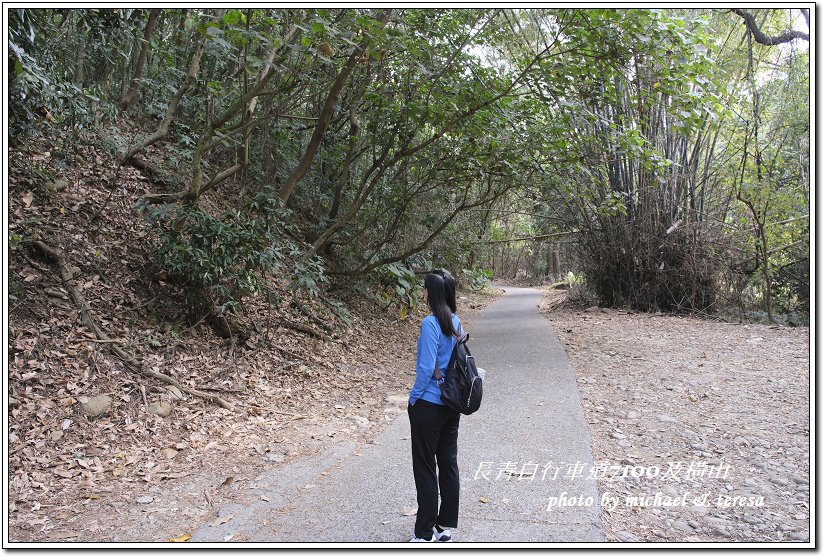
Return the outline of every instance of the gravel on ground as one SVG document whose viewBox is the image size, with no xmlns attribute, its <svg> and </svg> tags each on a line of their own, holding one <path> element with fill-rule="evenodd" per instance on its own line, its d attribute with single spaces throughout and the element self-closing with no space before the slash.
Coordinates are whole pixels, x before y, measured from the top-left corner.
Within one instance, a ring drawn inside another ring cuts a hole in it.
<svg viewBox="0 0 824 557">
<path fill-rule="evenodd" d="M 541 308 L 557 333 L 576 372 L 581 398 L 592 438 L 594 467 L 602 500 L 602 520 L 607 541 L 686 542 L 806 542 L 810 541 L 810 329 L 801 327 L 729 323 L 683 316 L 610 310 L 596 307 L 576 308 L 564 302 L 564 292 L 548 289 Z"/>
</svg>

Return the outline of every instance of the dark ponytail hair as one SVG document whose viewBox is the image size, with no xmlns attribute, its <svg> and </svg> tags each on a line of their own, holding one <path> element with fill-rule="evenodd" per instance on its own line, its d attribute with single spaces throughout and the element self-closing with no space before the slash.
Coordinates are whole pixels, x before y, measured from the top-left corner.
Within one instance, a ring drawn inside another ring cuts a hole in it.
<svg viewBox="0 0 824 557">
<path fill-rule="evenodd" d="M 452 312 L 453 313 L 457 313 L 456 298 L 456 282 L 452 274 L 445 270 L 441 269 L 432 270 L 432 273 L 437 275 L 444 279 L 445 297 L 446 302 Z"/>
<path fill-rule="evenodd" d="M 450 280 L 445 277 L 443 271 L 437 270 L 426 275 L 424 282 L 424 286 L 427 290 L 429 307 L 432 313 L 437 319 L 444 335 L 453 337 L 456 333 L 452 321 L 453 307 L 455 303 L 455 296 L 454 279 Z M 451 305 L 449 302 L 451 297 Z"/>
</svg>

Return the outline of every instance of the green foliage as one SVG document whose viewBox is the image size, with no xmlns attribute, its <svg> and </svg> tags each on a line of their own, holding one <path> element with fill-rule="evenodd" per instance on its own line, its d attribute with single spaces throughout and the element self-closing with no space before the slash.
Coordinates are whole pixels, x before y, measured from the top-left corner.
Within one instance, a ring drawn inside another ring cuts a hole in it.
<svg viewBox="0 0 824 557">
<path fill-rule="evenodd" d="M 9 90 L 9 127 L 10 139 L 14 141 L 24 134 L 30 134 L 39 129 L 37 125 L 44 117 L 43 108 L 47 101 L 52 87 L 53 78 L 47 70 L 39 65 L 37 61 L 20 46 L 9 39 L 9 52 L 13 54 L 14 60 L 9 65 L 14 69 L 9 72 L 10 83 Z"/>
<path fill-rule="evenodd" d="M 77 36 L 57 45 L 61 38 L 62 28 L 70 18 L 82 30 L 90 30 L 96 33 L 111 33 L 116 27 L 109 18 L 110 11 L 84 10 L 65 10 L 61 25 L 55 23 L 54 10 L 40 9 L 10 9 L 9 46 L 9 129 L 12 140 L 17 140 L 21 135 L 43 130 L 46 125 L 66 126 L 75 131 L 91 128 L 94 121 L 114 117 L 114 107 L 104 101 L 104 87 L 98 83 L 72 83 L 70 73 L 77 60 L 68 61 L 60 57 Z M 94 44 L 88 49 L 94 51 L 101 45 Z"/>
<path fill-rule="evenodd" d="M 24 239 L 22 235 L 17 233 L 9 233 L 9 250 L 13 251 L 19 248 Z"/>
<path fill-rule="evenodd" d="M 384 265 L 376 270 L 379 282 L 382 288 L 382 297 L 388 305 L 396 304 L 399 308 L 399 317 L 404 320 L 410 311 L 416 309 L 420 303 L 423 288 L 413 269 L 401 262 Z"/>
<path fill-rule="evenodd" d="M 577 285 L 584 285 L 585 281 L 583 276 L 576 276 L 572 271 L 568 271 L 565 279 L 565 283 L 570 287 Z"/>
<path fill-rule="evenodd" d="M 473 290 L 483 290 L 492 286 L 492 276 L 493 274 L 491 270 L 483 269 L 463 269 L 462 274 L 464 278 L 464 283 Z"/>
<path fill-rule="evenodd" d="M 291 288 L 305 292 L 313 296 L 318 294 L 321 283 L 326 280 L 322 263 L 318 258 L 305 258 L 305 251 L 299 243 L 286 237 L 288 213 L 269 200 L 262 198 L 252 204 L 250 213 L 232 209 L 216 217 L 210 215 L 196 205 L 164 206 L 146 210 L 150 222 L 158 232 L 158 243 L 152 254 L 154 264 L 168 275 L 169 280 L 182 288 L 188 310 L 196 315 L 212 311 L 241 310 L 243 297 L 260 295 L 268 277 L 273 274 L 288 279 Z"/>
<path fill-rule="evenodd" d="M 153 147 L 154 184 L 174 190 L 204 186 L 229 169 L 240 169 L 218 187 L 232 191 L 215 205 L 231 209 L 215 217 L 195 208 L 169 208 L 158 218 L 158 264 L 175 270 L 178 282 L 202 298 L 195 306 L 233 307 L 245 296 L 259 295 L 269 274 L 287 279 L 294 287 L 317 295 L 323 286 L 326 264 L 338 277 L 377 276 L 387 301 L 407 310 L 418 302 L 412 270 L 430 267 L 410 262 L 418 255 L 450 268 L 470 270 L 469 283 L 484 284 L 484 272 L 562 272 L 546 248 L 556 239 L 510 242 L 512 238 L 574 232 L 568 239 L 584 246 L 582 266 L 563 260 L 561 268 L 625 274 L 627 288 L 642 289 L 652 282 L 681 293 L 680 277 L 667 266 L 679 255 L 657 253 L 672 222 L 702 223 L 702 239 L 733 238 L 739 251 L 754 252 L 756 224 L 736 197 L 738 193 L 756 205 L 769 226 L 765 236 L 772 252 L 768 263 L 775 293 L 785 307 L 803 305 L 804 263 L 809 251 L 809 181 L 809 54 L 802 49 L 755 47 L 757 80 L 744 79 L 747 43 L 741 19 L 725 11 L 687 8 L 393 8 L 385 26 L 380 20 L 387 8 L 256 7 L 164 8 L 152 39 L 138 97 L 127 114 L 118 114 L 115 105 L 132 78 L 148 12 L 142 8 L 14 9 L 9 10 L 9 132 L 14 139 L 52 125 L 85 130 L 103 120 L 126 125 L 106 127 L 118 154 L 153 132 L 184 79 L 197 43 L 206 44 L 197 74 L 181 101 L 167 137 Z M 291 212 L 272 216 L 269 202 L 249 202 L 258 192 L 275 190 L 300 168 L 314 139 L 318 148 L 288 202 Z M 783 30 L 787 10 L 759 9 L 756 14 L 767 30 Z M 757 83 L 761 109 L 758 153 L 754 150 L 753 83 Z M 254 89 L 270 54 L 269 79 L 253 106 L 243 96 Z M 327 100 L 335 100 L 331 121 L 317 143 L 318 116 Z M 681 243 L 675 252 L 705 254 L 705 248 Z M 303 240 L 312 243 L 324 260 L 308 256 Z M 330 94 L 339 77 L 346 77 L 335 99 Z M 750 160 L 739 164 L 745 142 Z M 597 263 L 602 254 L 615 265 Z M 616 253 L 601 254 L 600 243 Z"/>
</svg>

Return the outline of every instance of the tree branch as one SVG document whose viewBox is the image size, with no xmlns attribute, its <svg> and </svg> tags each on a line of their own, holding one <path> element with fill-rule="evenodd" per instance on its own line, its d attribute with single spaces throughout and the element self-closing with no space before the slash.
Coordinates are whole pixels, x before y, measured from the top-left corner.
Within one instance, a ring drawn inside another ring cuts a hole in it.
<svg viewBox="0 0 824 557">
<path fill-rule="evenodd" d="M 279 198 L 285 203 L 289 200 L 297 185 L 305 176 L 318 151 L 323 135 L 329 125 L 342 90 L 359 59 L 369 46 L 368 38 L 355 47 L 337 76 L 329 92 L 308 145 L 299 163 L 281 187 L 279 193 Z M 387 9 L 378 18 L 379 22 L 385 25 L 391 15 L 392 9 Z"/>
<path fill-rule="evenodd" d="M 730 11 L 743 18 L 747 27 L 752 34 L 755 41 L 761 44 L 771 46 L 789 42 L 796 39 L 801 39 L 809 42 L 809 34 L 794 30 L 788 30 L 776 36 L 769 36 L 763 33 L 759 28 L 753 15 L 745 10 L 740 8 L 732 8 Z"/>
<path fill-rule="evenodd" d="M 523 237 L 500 240 L 480 240 L 471 243 L 481 244 L 485 244 L 508 243 L 521 241 L 542 240 L 560 236 L 566 236 L 580 233 L 582 231 L 576 230 L 568 231 L 546 234 L 527 237 Z"/>
</svg>

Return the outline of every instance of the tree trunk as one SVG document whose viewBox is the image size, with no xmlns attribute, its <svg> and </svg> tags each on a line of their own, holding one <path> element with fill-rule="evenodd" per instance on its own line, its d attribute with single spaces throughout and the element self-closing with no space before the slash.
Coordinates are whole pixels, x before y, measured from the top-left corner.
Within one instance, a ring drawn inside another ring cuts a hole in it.
<svg viewBox="0 0 824 557">
<path fill-rule="evenodd" d="M 85 37 L 84 25 L 83 21 L 79 19 L 77 24 L 76 33 L 76 42 L 75 62 L 73 82 L 78 88 L 82 89 L 84 80 L 84 72 L 86 44 Z"/>
<path fill-rule="evenodd" d="M 334 82 L 327 97 L 308 145 L 299 163 L 281 187 L 279 194 L 281 200 L 286 203 L 293 193 L 297 185 L 305 176 L 318 151 L 323 135 L 326 131 L 330 122 L 342 90 L 362 53 L 368 48 L 370 40 L 366 39 L 353 50 Z M 393 10 L 389 9 L 383 11 L 378 19 L 382 24 L 386 24 Z"/>
<path fill-rule="evenodd" d="M 128 151 L 120 162 L 120 166 L 129 161 L 134 155 L 163 138 L 168 134 L 172 120 L 180 101 L 188 89 L 195 77 L 197 73 L 205 46 L 205 38 L 201 38 L 198 43 L 189 66 L 188 72 L 181 83 L 174 97 L 169 104 L 163 119 L 155 132 L 141 143 Z"/>
<path fill-rule="evenodd" d="M 207 122 L 205 131 L 201 136 L 195 149 L 191 165 L 192 171 L 192 178 L 187 192 L 178 194 L 178 198 L 186 199 L 191 202 L 196 202 L 200 195 L 211 189 L 241 169 L 244 163 L 239 163 L 219 173 L 204 184 L 203 167 L 203 158 L 207 150 L 214 145 L 213 139 L 216 132 L 225 125 L 241 111 L 245 109 L 250 115 L 254 112 L 257 102 L 257 98 L 276 73 L 270 70 L 273 64 L 275 56 L 298 34 L 300 27 L 296 25 L 292 25 L 284 38 L 283 43 L 272 47 L 269 52 L 260 73 L 258 82 L 215 119 Z M 239 130 L 244 133 L 244 142 L 248 141 L 247 126 L 240 126 Z"/>
<path fill-rule="evenodd" d="M 145 69 L 150 44 L 150 40 L 157 22 L 157 20 L 162 10 L 155 8 L 150 11 L 149 17 L 145 29 L 140 54 L 138 58 L 133 78 L 130 85 L 129 89 L 119 102 L 118 106 L 119 112 L 125 112 L 136 97 L 139 90 L 141 78 Z"/>
<path fill-rule="evenodd" d="M 184 59 L 181 55 L 181 50 L 183 50 L 183 46 L 185 27 L 188 9 L 180 9 L 178 24 L 172 35 L 172 41 L 175 46 L 175 67 L 180 68 L 181 63 Z"/>
</svg>

